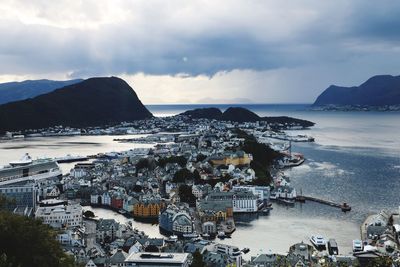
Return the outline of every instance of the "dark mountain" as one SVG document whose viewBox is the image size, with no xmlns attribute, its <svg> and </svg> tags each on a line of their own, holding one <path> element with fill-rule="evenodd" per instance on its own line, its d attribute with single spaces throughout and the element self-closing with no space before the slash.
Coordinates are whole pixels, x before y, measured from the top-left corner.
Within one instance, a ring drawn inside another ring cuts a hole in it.
<svg viewBox="0 0 400 267">
<path fill-rule="evenodd" d="M 242 122 L 252 122 L 259 121 L 261 120 L 259 116 L 253 112 L 247 109 L 240 107 L 229 107 L 222 115 L 221 120 L 229 121 Z"/>
<path fill-rule="evenodd" d="M 217 108 L 200 108 L 198 109 L 190 110 L 183 113 L 181 115 L 189 116 L 193 118 L 199 119 L 200 118 L 214 119 L 218 120 L 221 118 L 222 114 L 221 110 L 220 110 Z"/>
<path fill-rule="evenodd" d="M 396 105 L 400 104 L 400 76 L 382 75 L 376 76 L 369 79 L 364 83 L 359 86 L 349 87 L 343 87 L 332 85 L 329 87 L 318 97 L 313 105 L 317 106 L 330 105 L 360 105 L 373 106 Z"/>
<path fill-rule="evenodd" d="M 255 113 L 245 108 L 239 107 L 229 107 L 226 111 L 222 113 L 218 108 L 203 108 L 186 111 L 186 112 L 179 114 L 180 115 L 190 116 L 192 118 L 199 119 L 197 118 L 214 119 L 224 121 L 243 122 L 267 121 L 270 124 L 292 125 L 296 125 L 304 127 L 311 127 L 315 125 L 315 123 L 309 121 L 285 116 L 273 117 L 260 117 Z"/>
<path fill-rule="evenodd" d="M 130 121 L 143 119 L 152 117 L 152 115 L 141 102 L 132 88 L 122 79 L 115 77 L 105 77 L 101 78 L 91 78 L 78 83 L 61 88 L 49 93 L 38 96 L 34 98 L 0 105 L 0 132 L 9 131 L 44 128 L 57 125 L 76 127 L 98 126 L 118 123 L 124 121 Z"/>
<path fill-rule="evenodd" d="M 12 82 L 4 83 L 0 84 L 0 104 L 27 99 L 43 94 L 48 93 L 62 87 L 78 83 L 84 80 L 80 79 L 71 80 L 63 81 L 57 81 L 42 79 L 44 80 L 28 80 L 21 82 Z"/>
</svg>

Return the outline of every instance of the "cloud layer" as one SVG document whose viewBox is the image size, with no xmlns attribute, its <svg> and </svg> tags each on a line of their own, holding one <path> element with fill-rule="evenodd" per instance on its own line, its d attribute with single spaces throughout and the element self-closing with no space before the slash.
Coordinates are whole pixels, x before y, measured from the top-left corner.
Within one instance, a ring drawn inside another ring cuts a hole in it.
<svg viewBox="0 0 400 267">
<path fill-rule="evenodd" d="M 181 102 L 186 99 L 196 103 L 202 99 L 248 99 L 254 102 L 311 102 L 321 91 L 332 83 L 347 85 L 358 84 L 372 75 L 381 73 L 398 74 L 400 50 L 400 1 L 365 2 L 361 0 L 347 1 L 343 0 L 335 1 L 306 0 L 300 1 L 271 0 L 267 1 L 134 1 L 88 1 L 5 1 L 0 2 L 0 35 L 0 81 L 38 77 L 55 78 L 71 78 L 110 75 L 122 76 L 145 89 L 135 87 L 140 96 L 144 91 L 144 102 Z M 150 88 L 157 97 L 145 96 Z"/>
</svg>

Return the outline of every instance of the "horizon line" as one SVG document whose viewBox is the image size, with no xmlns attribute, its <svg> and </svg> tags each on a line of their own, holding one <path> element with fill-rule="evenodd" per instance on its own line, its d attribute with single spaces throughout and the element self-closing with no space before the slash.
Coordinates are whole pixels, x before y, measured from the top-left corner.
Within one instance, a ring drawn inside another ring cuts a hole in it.
<svg viewBox="0 0 400 267">
<path fill-rule="evenodd" d="M 159 105 L 157 106 L 168 105 L 194 105 L 192 106 L 199 105 L 311 105 L 314 103 L 310 102 L 308 103 L 151 103 L 147 104 L 143 103 L 143 105 L 148 106 L 154 106 Z"/>
</svg>

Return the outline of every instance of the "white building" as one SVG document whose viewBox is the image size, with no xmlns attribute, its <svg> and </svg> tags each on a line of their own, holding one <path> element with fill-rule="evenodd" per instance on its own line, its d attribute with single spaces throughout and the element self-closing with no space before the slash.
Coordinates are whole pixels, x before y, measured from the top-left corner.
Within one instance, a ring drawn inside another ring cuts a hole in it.
<svg viewBox="0 0 400 267">
<path fill-rule="evenodd" d="M 227 245 L 223 244 L 217 244 L 215 247 L 216 251 L 220 253 L 225 254 L 232 260 L 235 262 L 236 262 L 236 266 L 238 267 L 242 266 L 242 254 L 238 247 L 234 246 Z"/>
<path fill-rule="evenodd" d="M 57 205 L 47 206 L 42 206 L 37 209 L 35 214 L 36 218 L 39 218 L 43 220 L 43 223 L 47 224 L 55 228 L 71 227 L 82 226 L 82 208 L 80 204 L 67 204 L 63 203 L 59 204 L 54 203 Z"/>
<path fill-rule="evenodd" d="M 189 267 L 188 253 L 150 253 L 144 252 L 142 253 L 132 253 L 126 258 L 125 262 L 125 266 L 128 267 L 134 266 L 137 267 L 161 266 L 178 267 Z"/>
<path fill-rule="evenodd" d="M 232 190 L 235 192 L 243 191 L 247 191 L 251 192 L 257 197 L 258 201 L 267 201 L 269 200 L 270 192 L 270 188 L 267 186 L 252 186 L 244 185 L 241 185 L 237 186 L 233 186 Z"/>
<path fill-rule="evenodd" d="M 192 188 L 192 192 L 194 196 L 198 199 L 200 199 L 204 197 L 208 192 L 212 191 L 212 187 L 208 184 L 204 184 L 206 185 L 193 185 Z"/>
<path fill-rule="evenodd" d="M 270 199 L 276 199 L 278 198 L 283 199 L 295 199 L 297 196 L 296 189 L 289 186 L 278 186 L 280 187 L 276 187 L 271 193 Z"/>
<path fill-rule="evenodd" d="M 240 192 L 235 192 L 232 197 L 233 210 L 234 214 L 236 212 L 257 212 L 258 210 L 257 202 L 257 198 L 252 192 L 246 191 L 238 191 Z"/>
<path fill-rule="evenodd" d="M 111 205 L 111 197 L 109 193 L 108 192 L 104 192 L 102 196 L 102 203 L 100 204 L 104 205 L 109 206 Z"/>
</svg>

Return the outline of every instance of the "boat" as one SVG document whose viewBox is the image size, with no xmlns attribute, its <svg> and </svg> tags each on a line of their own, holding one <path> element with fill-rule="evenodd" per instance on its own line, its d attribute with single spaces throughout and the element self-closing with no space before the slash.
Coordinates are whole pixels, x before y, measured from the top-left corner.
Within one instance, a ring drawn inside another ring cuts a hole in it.
<svg viewBox="0 0 400 267">
<path fill-rule="evenodd" d="M 7 165 L 0 169 L 0 185 L 5 185 L 24 182 L 30 181 L 37 182 L 48 179 L 62 178 L 62 172 L 58 165 L 56 161 L 51 159 L 39 159 L 33 160 L 27 152 L 20 160 L 12 161 Z"/>
<path fill-rule="evenodd" d="M 84 161 L 88 160 L 88 157 L 84 156 L 73 156 L 69 154 L 68 154 L 64 157 L 58 157 L 54 159 L 58 162 L 56 163 L 67 163 L 80 161 Z"/>
<path fill-rule="evenodd" d="M 245 255 L 246 254 L 250 251 L 250 249 L 246 247 L 242 249 L 242 251 Z"/>
<path fill-rule="evenodd" d="M 277 198 L 277 193 L 273 191 L 273 192 L 270 193 L 270 199 L 272 200 L 276 200 Z"/>
<path fill-rule="evenodd" d="M 127 214 L 127 211 L 123 210 L 124 209 L 119 209 L 118 212 L 119 213 L 123 215 Z"/>
<path fill-rule="evenodd" d="M 363 251 L 363 242 L 360 240 L 353 240 L 352 244 L 353 252 Z"/>
<path fill-rule="evenodd" d="M 212 237 L 207 233 L 200 235 L 205 239 L 209 239 Z"/>
<path fill-rule="evenodd" d="M 25 154 L 20 160 L 12 161 L 9 163 L 11 167 L 25 166 L 26 165 L 32 164 L 33 160 L 32 159 L 28 153 L 25 153 Z"/>
<path fill-rule="evenodd" d="M 218 238 L 223 239 L 225 238 L 225 233 L 223 231 L 219 231 L 217 235 Z"/>
<path fill-rule="evenodd" d="M 174 235 L 170 235 L 172 236 L 168 236 L 170 237 L 166 239 L 165 242 L 172 243 L 174 243 L 178 241 L 178 236 Z"/>
<path fill-rule="evenodd" d="M 198 236 L 198 234 L 194 232 L 194 233 L 185 234 L 181 235 L 185 238 L 190 238 L 188 239 L 193 238 L 197 238 Z"/>
<path fill-rule="evenodd" d="M 287 205 L 295 205 L 295 199 L 289 198 L 278 198 L 278 202 L 279 201 Z"/>
<path fill-rule="evenodd" d="M 328 251 L 330 255 L 337 255 L 339 254 L 338 247 L 337 243 L 335 239 L 329 239 L 328 244 L 327 242 Z"/>
<path fill-rule="evenodd" d="M 316 249 L 321 250 L 325 250 L 326 248 L 326 241 L 322 236 L 318 235 L 313 235 L 315 236 L 311 236 L 310 239 L 311 243 L 313 244 Z"/>
</svg>

